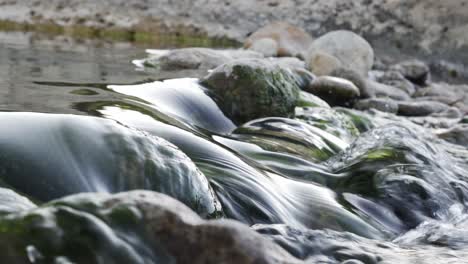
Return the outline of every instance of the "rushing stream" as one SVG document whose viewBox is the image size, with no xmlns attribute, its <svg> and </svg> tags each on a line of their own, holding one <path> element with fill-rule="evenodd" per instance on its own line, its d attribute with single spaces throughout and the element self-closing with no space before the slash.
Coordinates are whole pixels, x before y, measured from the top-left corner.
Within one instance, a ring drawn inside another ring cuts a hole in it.
<svg viewBox="0 0 468 264">
<path fill-rule="evenodd" d="M 272 239 L 296 258 L 316 263 L 339 263 L 343 260 L 354 259 L 354 263 L 468 263 L 468 149 L 434 137 L 429 129 L 401 117 L 376 111 L 362 112 L 341 108 L 297 107 L 295 118 L 265 117 L 239 125 L 225 116 L 205 87 L 195 78 L 172 78 L 135 68 L 131 61 L 144 55 L 143 49 L 124 44 L 90 44 L 37 40 L 25 34 L 2 33 L 0 47 L 0 174 L 0 210 L 2 214 L 24 212 L 44 203 L 70 195 L 85 192 L 115 193 L 138 189 L 151 190 L 167 194 L 181 201 L 204 218 L 229 218 L 245 223 L 264 236 Z M 163 252 L 151 251 L 145 247 L 145 237 L 136 230 L 106 230 L 96 234 L 109 246 L 92 248 L 102 261 L 118 257 L 122 263 L 164 263 L 170 258 Z M 26 249 L 30 263 L 38 263 L 44 253 L 40 248 L 44 237 L 25 232 L 22 239 L 32 244 Z M 0 225 L 1 232 L 21 221 L 10 215 Z M 65 255 L 53 263 L 68 263 Z M 113 235 L 128 243 L 118 245 Z M 9 236 L 0 235 L 1 247 Z M 50 212 L 45 210 L 36 214 L 46 217 Z M 45 219 L 43 225 L 53 225 Z"/>
</svg>

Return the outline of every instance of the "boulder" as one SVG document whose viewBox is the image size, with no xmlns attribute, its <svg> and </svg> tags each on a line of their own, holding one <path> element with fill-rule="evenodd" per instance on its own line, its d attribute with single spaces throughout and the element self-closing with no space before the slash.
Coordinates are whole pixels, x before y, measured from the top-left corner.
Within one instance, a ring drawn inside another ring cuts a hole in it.
<svg viewBox="0 0 468 264">
<path fill-rule="evenodd" d="M 375 109 L 384 112 L 393 113 L 397 113 L 398 111 L 398 103 L 395 101 L 391 99 L 385 98 L 371 98 L 362 100 L 357 101 L 354 105 L 354 108 L 360 110 L 364 110 Z"/>
<path fill-rule="evenodd" d="M 88 193 L 71 196 L 54 201 L 36 209 L 0 217 L 0 248 L 3 262 L 12 264 L 27 263 L 181 263 L 301 263 L 269 239 L 262 236 L 243 224 L 228 220 L 219 220 L 205 221 L 182 203 L 165 195 L 147 191 L 133 191 L 113 195 L 101 193 Z"/>
<path fill-rule="evenodd" d="M 337 68 L 331 72 L 330 75 L 331 76 L 342 78 L 350 81 L 359 88 L 360 94 L 360 98 L 368 98 L 375 97 L 375 92 L 372 88 L 372 87 L 367 85 L 367 83 L 366 79 L 361 76 L 360 74 L 355 71 L 351 69 L 343 68 Z"/>
<path fill-rule="evenodd" d="M 427 84 L 430 79 L 430 70 L 428 66 L 424 62 L 417 60 L 407 60 L 409 61 L 404 61 L 397 64 L 390 68 L 399 72 L 406 78 L 412 82 L 419 85 L 423 86 Z"/>
<path fill-rule="evenodd" d="M 273 47 L 271 40 L 273 40 L 276 42 L 277 49 L 276 54 L 279 56 L 288 56 L 304 58 L 305 53 L 312 42 L 312 37 L 302 29 L 284 22 L 274 22 L 257 30 L 246 39 L 243 46 L 248 49 L 255 49 L 257 47 L 265 47 L 269 49 Z M 264 51 L 266 52 L 270 53 L 272 51 Z M 268 40 L 264 39 L 272 39 Z"/>
<path fill-rule="evenodd" d="M 332 106 L 346 106 L 351 105 L 353 101 L 357 99 L 360 95 L 359 89 L 351 82 L 347 80 L 341 78 L 326 76 L 321 76 L 316 79 L 312 81 L 306 91 L 318 96 L 324 100 Z"/>
<path fill-rule="evenodd" d="M 299 95 L 300 90 L 294 77 L 290 70 L 271 63 L 266 60 L 250 59 L 231 61 L 218 67 L 201 80 L 201 84 L 205 86 L 209 89 L 211 95 L 214 96 L 224 114 L 237 123 L 243 123 L 250 120 L 258 118 L 271 116 L 286 117 L 290 117 L 294 115 L 294 111 Z"/>
<path fill-rule="evenodd" d="M 431 101 L 399 101 L 398 104 L 398 115 L 409 116 L 425 116 L 430 115 L 436 113 L 440 113 L 448 110 L 450 107 L 445 104 L 439 102 Z"/>
<path fill-rule="evenodd" d="M 313 41 L 307 53 L 306 60 L 309 65 L 312 72 L 322 75 L 329 75 L 335 68 L 342 67 L 354 70 L 363 76 L 367 76 L 373 65 L 374 57 L 374 52 L 370 44 L 364 39 L 351 31 L 341 30 L 330 32 Z"/>
</svg>

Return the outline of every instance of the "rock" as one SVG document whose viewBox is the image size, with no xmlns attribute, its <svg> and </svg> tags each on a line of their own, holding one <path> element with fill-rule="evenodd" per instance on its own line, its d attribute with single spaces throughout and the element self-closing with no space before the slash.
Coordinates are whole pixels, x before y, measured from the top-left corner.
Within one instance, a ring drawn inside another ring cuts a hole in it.
<svg viewBox="0 0 468 264">
<path fill-rule="evenodd" d="M 414 93 L 415 100 L 424 100 L 424 99 L 432 101 L 436 101 L 450 105 L 456 104 L 456 103 L 465 101 L 466 95 L 466 91 L 468 91 L 468 86 L 460 85 L 453 85 L 445 83 L 431 83 L 426 87 L 417 90 L 415 94 Z"/>
<path fill-rule="evenodd" d="M 255 40 L 251 46 L 247 49 L 252 50 L 258 52 L 262 54 L 266 57 L 274 57 L 278 55 L 278 44 L 274 39 L 270 38 L 263 38 L 261 39 Z"/>
<path fill-rule="evenodd" d="M 316 79 L 316 76 L 307 70 L 302 68 L 295 68 L 292 72 L 298 86 L 301 90 L 306 90 L 312 81 Z"/>
<path fill-rule="evenodd" d="M 281 57 L 279 58 L 269 58 L 265 59 L 267 60 L 273 64 L 275 64 L 281 67 L 288 68 L 292 70 L 297 69 L 301 69 L 306 70 L 306 67 L 305 62 L 295 57 Z"/>
<path fill-rule="evenodd" d="M 368 98 L 375 97 L 375 92 L 372 88 L 371 86 L 368 86 L 366 80 L 360 75 L 355 71 L 351 69 L 341 68 L 337 68 L 331 72 L 330 75 L 331 76 L 342 78 L 350 81 L 358 87 L 360 91 L 360 98 Z"/>
<path fill-rule="evenodd" d="M 307 60 L 309 69 L 314 72 L 317 76 L 325 76 L 330 74 L 336 69 L 342 68 L 343 66 L 342 62 L 340 62 L 340 60 L 335 57 L 324 52 L 318 51 L 317 51 L 308 59 Z"/>
<path fill-rule="evenodd" d="M 300 96 L 297 107 L 298 106 L 301 107 L 317 107 L 330 108 L 330 107 L 327 102 L 326 102 L 320 98 L 312 94 L 307 92 L 302 91 L 300 92 Z"/>
<path fill-rule="evenodd" d="M 161 263 L 296 263 L 301 263 L 275 243 L 252 230 L 248 226 L 229 220 L 204 221 L 198 215 L 183 204 L 165 195 L 147 191 L 133 191 L 111 195 L 100 193 L 87 193 L 62 198 L 38 208 L 0 218 L 0 249 L 2 253 L 2 260 L 12 264 L 23 263 Z"/>
<path fill-rule="evenodd" d="M 317 74 L 316 71 L 320 71 L 321 74 L 328 75 L 335 69 L 338 68 L 336 66 L 352 69 L 363 76 L 367 76 L 372 67 L 374 59 L 374 51 L 368 42 L 358 35 L 350 31 L 339 30 L 330 32 L 313 41 L 307 53 L 306 61 L 310 64 L 311 71 Z M 340 65 L 336 65 L 337 61 L 340 61 Z M 326 70 L 322 67 L 326 64 Z M 315 57 L 319 55 L 319 59 Z M 322 63 L 316 63 L 317 61 Z"/>
<path fill-rule="evenodd" d="M 299 95 L 300 90 L 297 85 L 295 79 L 290 70 L 281 67 L 264 60 L 252 59 L 246 59 L 244 60 L 237 60 L 220 66 L 213 70 L 211 73 L 201 80 L 201 83 L 206 86 L 217 100 L 220 107 L 224 114 L 229 117 L 237 123 L 243 123 L 250 120 L 262 117 L 272 116 L 285 117 L 290 117 L 294 115 L 294 111 Z"/>
<path fill-rule="evenodd" d="M 425 116 L 437 113 L 443 112 L 451 108 L 445 104 L 439 102 L 429 101 L 399 101 L 398 104 L 398 115 L 409 116 Z"/>
<path fill-rule="evenodd" d="M 398 111 L 398 103 L 392 100 L 393 99 L 383 98 L 371 98 L 362 100 L 357 101 L 354 105 L 354 108 L 360 110 L 364 110 L 375 109 L 384 112 L 393 113 L 397 113 Z"/>
<path fill-rule="evenodd" d="M 327 76 L 321 76 L 311 82 L 306 91 L 318 96 L 324 100 L 332 106 L 340 105 L 343 106 L 351 105 L 353 101 L 357 99 L 360 95 L 360 91 L 353 83 L 345 79 Z"/>
<path fill-rule="evenodd" d="M 266 46 L 270 49 L 272 45 L 270 40 L 266 41 L 265 39 L 270 39 L 276 41 L 277 50 L 276 54 L 279 56 L 287 56 L 304 58 L 305 52 L 310 45 L 313 39 L 307 32 L 297 27 L 284 22 L 274 22 L 259 29 L 252 34 L 245 40 L 244 45 L 245 48 L 251 48 L 258 46 Z M 260 44 L 256 43 L 259 41 L 261 42 Z"/>
<path fill-rule="evenodd" d="M 372 88 L 375 92 L 376 97 L 380 97 L 389 98 L 396 100 L 408 100 L 411 98 L 410 97 L 407 93 L 400 89 L 387 85 L 379 83 L 374 81 L 368 80 L 367 85 Z"/>
<path fill-rule="evenodd" d="M 417 60 L 408 60 L 395 65 L 391 67 L 394 70 L 399 72 L 407 79 L 416 84 L 423 86 L 427 84 L 430 79 L 430 71 L 428 65 L 421 61 Z"/>
<path fill-rule="evenodd" d="M 154 67 L 163 71 L 168 71 L 204 69 L 211 69 L 229 61 L 242 58 L 260 58 L 264 55 L 253 51 L 239 50 L 217 50 L 205 48 L 182 48 L 168 51 L 153 55 L 143 61 L 142 64 L 147 67 Z"/>
<path fill-rule="evenodd" d="M 400 73 L 396 71 L 386 71 L 381 75 L 377 75 L 376 77 L 376 81 L 399 89 L 411 96 L 416 92 L 416 89 L 414 85 L 409 81 Z"/>
<path fill-rule="evenodd" d="M 454 144 L 462 145 L 463 146 L 467 146 L 468 144 L 468 124 L 459 124 L 451 128 L 440 131 L 437 134 L 438 137 L 450 142 Z"/>
</svg>

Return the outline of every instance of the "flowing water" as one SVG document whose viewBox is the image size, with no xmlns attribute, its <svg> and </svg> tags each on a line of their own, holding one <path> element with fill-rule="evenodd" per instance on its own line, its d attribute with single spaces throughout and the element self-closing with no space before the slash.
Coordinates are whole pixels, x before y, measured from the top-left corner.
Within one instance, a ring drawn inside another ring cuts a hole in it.
<svg viewBox="0 0 468 264">
<path fill-rule="evenodd" d="M 325 108 L 296 108 L 296 119 L 274 117 L 255 120 L 238 127 L 224 115 L 197 80 L 177 72 L 177 79 L 167 79 L 168 75 L 142 71 L 130 63 L 133 59 L 145 56 L 144 48 L 126 44 L 94 43 L 40 39 L 24 33 L 0 33 L 0 175 L 2 187 L 12 190 L 39 204 L 71 194 L 86 192 L 116 192 L 135 189 L 147 189 L 166 193 L 182 201 L 204 217 L 224 217 L 239 220 L 272 239 L 298 258 L 316 262 L 331 263 L 350 258 L 366 263 L 468 263 L 468 148 L 449 144 L 434 137 L 428 129 L 392 115 Z M 27 209 L 33 206 L 21 197 L 14 198 L 15 204 L 8 203 L 7 193 L 0 196 L 1 212 Z"/>
</svg>

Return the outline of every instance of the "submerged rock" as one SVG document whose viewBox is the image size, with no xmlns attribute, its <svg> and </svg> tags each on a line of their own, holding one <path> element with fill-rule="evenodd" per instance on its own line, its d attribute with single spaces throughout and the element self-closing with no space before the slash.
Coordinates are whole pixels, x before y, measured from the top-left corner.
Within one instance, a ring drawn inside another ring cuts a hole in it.
<svg viewBox="0 0 468 264">
<path fill-rule="evenodd" d="M 327 76 L 321 76 L 316 79 L 312 81 L 306 91 L 318 96 L 324 100 L 333 107 L 337 105 L 344 106 L 351 105 L 353 101 L 357 99 L 360 95 L 359 89 L 351 82 L 345 79 Z"/>
<path fill-rule="evenodd" d="M 328 75 L 337 68 L 345 68 L 354 70 L 363 76 L 367 76 L 372 67 L 374 59 L 374 52 L 370 44 L 364 39 L 351 31 L 339 30 L 330 32 L 313 41 L 307 53 L 306 60 L 309 65 L 312 72 L 320 71 L 324 75 Z M 324 67 L 329 71 L 323 71 Z M 318 60 L 317 56 L 323 58 Z"/>
<path fill-rule="evenodd" d="M 284 22 L 274 22 L 259 29 L 252 34 L 245 40 L 244 45 L 245 48 L 252 49 L 257 51 L 261 50 L 261 53 L 266 54 L 273 54 L 279 56 L 288 56 L 305 58 L 303 57 L 307 49 L 312 42 L 312 37 L 302 29 Z M 273 45 L 272 40 L 276 43 L 277 52 L 272 52 Z"/>
<path fill-rule="evenodd" d="M 183 204 L 165 195 L 147 191 L 134 191 L 114 195 L 93 193 L 81 194 L 63 198 L 44 205 L 36 209 L 0 217 L 0 249 L 2 253 L 2 261 L 9 263 L 116 263 L 266 263 L 301 263 L 270 240 L 253 231 L 249 227 L 234 221 L 225 220 L 205 221 Z"/>
<path fill-rule="evenodd" d="M 164 139 L 127 128 L 113 121 L 100 118 L 66 115 L 22 113 L 1 113 L 0 121 L 5 126 L 0 132 L 0 145 L 2 145 L 2 153 L 0 177 L 2 185 L 27 195 L 39 201 L 44 202 L 71 194 L 85 192 L 117 192 L 136 189 L 154 190 L 171 196 L 181 201 L 204 217 L 214 216 L 220 213 L 220 206 L 206 178 L 189 158 L 175 146 Z"/>
<path fill-rule="evenodd" d="M 263 60 L 249 59 L 237 60 L 220 66 L 212 71 L 211 73 L 201 80 L 201 84 L 208 88 L 215 98 L 224 114 L 232 119 L 237 123 L 241 123 L 258 118 L 271 116 L 290 117 L 294 115 L 294 109 L 298 100 L 300 90 L 291 71 Z"/>
</svg>

